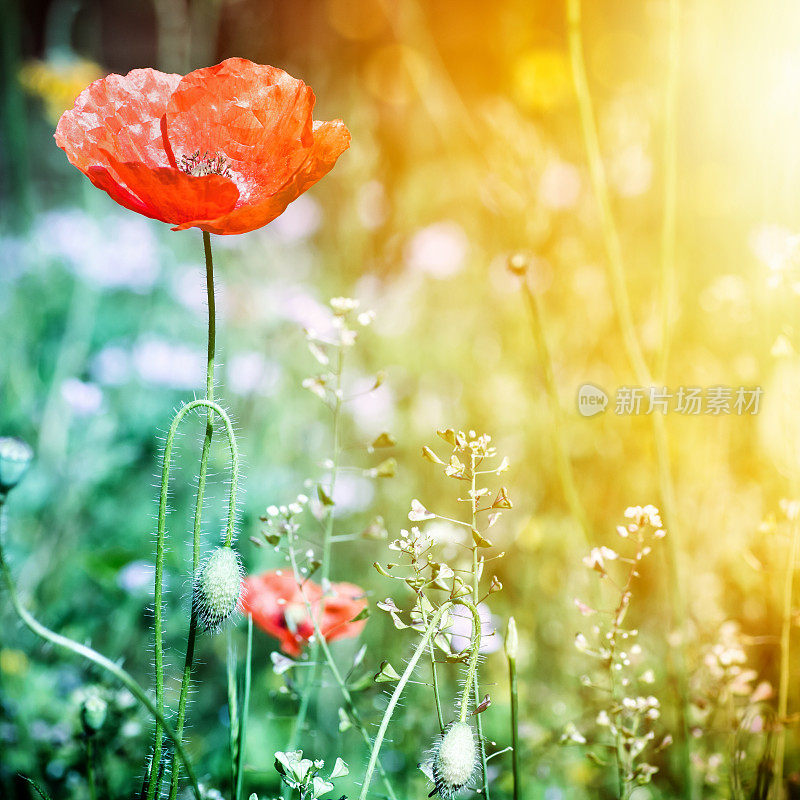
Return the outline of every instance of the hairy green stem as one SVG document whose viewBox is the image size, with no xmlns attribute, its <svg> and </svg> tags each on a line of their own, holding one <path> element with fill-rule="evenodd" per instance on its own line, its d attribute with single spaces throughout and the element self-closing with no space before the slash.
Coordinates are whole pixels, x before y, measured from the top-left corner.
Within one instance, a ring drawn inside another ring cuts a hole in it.
<svg viewBox="0 0 800 800">
<path fill-rule="evenodd" d="M 476 723 L 483 789 L 482 792 L 485 800 L 490 800 L 486 749 L 483 734 L 482 720 L 480 715 L 476 715 Z M 480 582 L 478 548 L 477 544 L 473 540 L 472 551 L 472 602 L 476 608 L 480 601 Z M 477 530 L 478 499 L 476 495 L 476 459 L 474 453 L 471 453 L 471 509 L 472 513 L 471 526 L 472 530 Z M 476 707 L 480 702 L 479 678 L 477 670 L 472 671 L 472 684 Z M 478 631 L 479 638 L 478 646 L 480 646 L 481 627 L 479 624 Z"/>
<path fill-rule="evenodd" d="M 317 616 L 314 612 L 311 602 L 307 598 L 302 581 L 300 577 L 294 545 L 294 534 L 289 533 L 289 555 L 295 577 L 303 599 L 307 614 L 313 625 L 315 640 L 319 645 L 329 668 L 341 692 L 349 716 L 353 724 L 360 733 L 367 747 L 371 747 L 372 743 L 365 725 L 361 719 L 345 680 L 340 671 L 327 642 L 321 630 Z M 380 762 L 378 768 L 388 795 L 393 800 L 397 800 L 396 796 L 388 776 Z"/>
<path fill-rule="evenodd" d="M 80 644 L 45 627 L 23 606 L 17 594 L 15 585 L 9 568 L 5 560 L 2 547 L 2 534 L 4 507 L 0 501 L 0 568 L 13 605 L 22 622 L 37 636 L 92 662 L 110 673 L 127 688 L 155 719 L 160 727 L 171 741 L 186 767 L 187 772 L 196 800 L 202 800 L 193 766 L 184 749 L 181 742 L 161 711 L 135 679 L 119 665 L 86 645 Z"/>
<path fill-rule="evenodd" d="M 602 156 L 583 54 L 581 23 L 581 0 L 567 0 L 567 20 L 569 51 L 575 88 L 593 188 L 600 214 L 601 227 L 605 246 L 613 304 L 620 324 L 624 345 L 636 379 L 641 386 L 652 386 L 652 379 L 635 328 L 625 277 L 621 244 L 612 209 L 610 193 Z M 685 786 L 688 800 L 694 800 L 696 793 L 692 777 L 691 739 L 689 728 L 689 695 L 685 653 L 686 617 L 685 599 L 681 584 L 674 486 L 672 480 L 665 423 L 662 414 L 652 413 L 652 419 L 663 512 L 670 530 L 668 554 L 670 600 L 680 641 L 673 650 L 674 664 L 673 670 L 680 702 L 681 730 L 680 744 Z"/>
<path fill-rule="evenodd" d="M 204 231 L 203 237 L 206 272 L 206 283 L 208 310 L 207 366 L 206 375 L 206 400 L 214 401 L 215 340 L 216 328 L 215 299 L 213 264 L 210 235 Z M 210 408 L 207 413 L 206 428 L 201 455 L 193 530 L 192 571 L 196 574 L 199 564 L 201 525 L 208 461 L 213 435 L 213 412 Z M 176 729 L 178 736 L 182 736 L 185 722 L 187 698 L 193 662 L 198 625 L 196 610 L 193 605 L 190 614 L 190 621 L 183 672 L 180 691 Z M 180 770 L 180 760 L 175 759 L 170 782 L 169 800 L 176 800 Z"/>
<path fill-rule="evenodd" d="M 397 684 L 386 708 L 370 753 L 370 756 L 358 800 L 366 800 L 373 775 L 377 764 L 380 751 L 391 718 L 404 689 L 414 671 L 420 658 L 439 629 L 439 625 L 445 613 L 456 603 L 463 605 L 473 613 L 473 634 L 469 669 L 465 686 L 465 693 L 462 697 L 460 712 L 460 721 L 465 722 L 471 681 L 470 673 L 476 674 L 481 635 L 481 625 L 479 613 L 475 605 L 462 599 L 446 601 L 435 611 Z"/>
<path fill-rule="evenodd" d="M 173 419 L 168 433 L 164 451 L 160 498 L 158 516 L 154 601 L 154 639 L 156 683 L 156 706 L 162 715 L 164 710 L 163 627 L 162 619 L 163 613 L 162 602 L 163 566 L 165 551 L 166 512 L 169 488 L 169 478 L 173 446 L 179 424 L 189 411 L 204 407 L 216 413 L 223 420 L 231 455 L 231 479 L 228 518 L 226 532 L 226 544 L 232 540 L 234 530 L 239 468 L 239 455 L 232 424 L 225 410 L 212 400 L 199 399 L 183 405 Z M 161 746 L 163 739 L 161 727 L 157 722 L 156 728 L 153 755 L 150 771 L 151 780 L 148 792 L 148 800 L 153 800 L 157 791 L 156 778 L 161 758 Z"/>
</svg>

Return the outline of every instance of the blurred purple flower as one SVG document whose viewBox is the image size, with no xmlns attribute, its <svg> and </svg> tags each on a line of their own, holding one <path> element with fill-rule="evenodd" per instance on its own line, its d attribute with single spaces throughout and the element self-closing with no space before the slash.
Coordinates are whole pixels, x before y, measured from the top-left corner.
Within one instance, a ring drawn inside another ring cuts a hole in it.
<svg viewBox="0 0 800 800">
<path fill-rule="evenodd" d="M 173 344 L 165 340 L 150 338 L 139 340 L 133 350 L 133 361 L 135 368 L 142 380 L 148 383 L 179 389 L 192 389 L 204 386 L 206 374 L 206 357 L 203 352 L 185 345 Z"/>
<path fill-rule="evenodd" d="M 151 225 L 143 218 L 121 215 L 98 219 L 77 208 L 50 211 L 40 216 L 32 233 L 32 244 L 46 257 L 63 260 L 68 269 L 86 281 L 104 289 L 125 289 L 144 294 L 152 288 L 160 273 L 157 242 Z"/>
<path fill-rule="evenodd" d="M 103 402 L 103 393 L 100 387 L 93 383 L 85 382 L 75 378 L 70 378 L 63 381 L 61 385 L 61 396 L 76 416 L 81 417 L 93 415 L 101 409 Z"/>
<path fill-rule="evenodd" d="M 152 563 L 142 560 L 134 560 L 125 565 L 119 572 L 117 576 L 117 583 L 119 587 L 130 594 L 139 594 L 151 591 L 153 587 L 154 567 Z"/>
<path fill-rule="evenodd" d="M 265 358 L 261 353 L 253 351 L 234 354 L 227 364 L 227 385 L 231 392 L 240 395 L 256 394 L 267 396 L 274 394 L 279 386 L 281 378 L 281 370 L 280 365 Z"/>
<path fill-rule="evenodd" d="M 468 647 L 471 641 L 473 625 L 472 613 L 463 606 L 457 605 L 452 609 L 452 622 L 449 629 L 451 649 L 455 653 L 461 652 Z M 479 653 L 486 654 L 499 650 L 502 645 L 502 639 L 497 630 L 497 624 L 486 603 L 481 603 L 477 606 L 481 621 L 482 638 Z"/>
</svg>

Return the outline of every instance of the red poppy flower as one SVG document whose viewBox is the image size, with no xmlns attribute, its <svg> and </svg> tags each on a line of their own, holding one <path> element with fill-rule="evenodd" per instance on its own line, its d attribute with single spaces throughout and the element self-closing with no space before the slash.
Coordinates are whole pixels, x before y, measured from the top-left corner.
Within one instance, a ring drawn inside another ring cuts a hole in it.
<svg viewBox="0 0 800 800">
<path fill-rule="evenodd" d="M 367 605 L 363 589 L 350 583 L 334 583 L 327 594 L 323 593 L 322 587 L 307 579 L 301 591 L 293 574 L 280 571 L 274 571 L 248 577 L 243 584 L 242 605 L 244 611 L 251 614 L 256 625 L 279 640 L 281 648 L 287 655 L 298 657 L 307 641 L 314 633 L 314 625 L 308 614 L 303 592 L 310 604 L 321 632 L 327 641 L 358 636 L 367 620 L 351 622 Z"/>
<path fill-rule="evenodd" d="M 73 109 L 62 114 L 54 137 L 73 165 L 120 204 L 143 215 L 172 224 L 174 231 L 196 226 L 209 233 L 234 234 L 257 230 L 281 214 L 288 205 L 327 173 L 350 144 L 350 133 L 342 121 L 320 122 L 311 118 L 315 99 L 312 89 L 278 68 L 259 65 L 242 58 L 232 58 L 212 67 L 196 70 L 184 76 L 139 68 L 124 76 L 112 74 L 89 85 L 78 97 Z"/>
</svg>

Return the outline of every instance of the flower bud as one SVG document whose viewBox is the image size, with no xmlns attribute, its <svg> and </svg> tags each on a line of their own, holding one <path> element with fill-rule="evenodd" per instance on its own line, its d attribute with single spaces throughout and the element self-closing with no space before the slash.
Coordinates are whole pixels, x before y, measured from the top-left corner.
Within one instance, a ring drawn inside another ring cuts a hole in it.
<svg viewBox="0 0 800 800">
<path fill-rule="evenodd" d="M 33 450 L 28 444 L 20 439 L 12 437 L 0 437 L 0 498 L 17 485 L 26 473 L 33 456 Z"/>
<path fill-rule="evenodd" d="M 430 770 L 437 792 L 442 800 L 450 800 L 469 783 L 474 773 L 478 760 L 478 747 L 472 728 L 469 724 L 460 721 L 449 724 L 437 740 L 431 755 Z"/>
<path fill-rule="evenodd" d="M 92 694 L 85 699 L 81 706 L 81 721 L 85 733 L 90 736 L 100 730 L 105 722 L 107 710 L 107 705 L 106 701 L 96 694 Z"/>
<path fill-rule="evenodd" d="M 215 632 L 219 631 L 223 624 L 237 609 L 242 589 L 242 570 L 238 555 L 230 546 L 222 546 L 215 550 L 196 574 L 193 591 L 193 606 L 195 613 L 206 629 Z"/>
<path fill-rule="evenodd" d="M 505 642 L 505 653 L 508 660 L 516 660 L 518 649 L 518 636 L 516 623 L 513 615 L 508 621 Z"/>
</svg>

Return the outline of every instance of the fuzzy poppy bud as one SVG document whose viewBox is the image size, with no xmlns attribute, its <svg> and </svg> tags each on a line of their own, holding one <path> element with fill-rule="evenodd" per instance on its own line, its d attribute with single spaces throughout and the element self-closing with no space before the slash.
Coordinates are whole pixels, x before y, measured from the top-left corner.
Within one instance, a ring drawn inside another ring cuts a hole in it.
<svg viewBox="0 0 800 800">
<path fill-rule="evenodd" d="M 0 499 L 19 483 L 26 473 L 33 456 L 33 450 L 28 444 L 20 439 L 12 437 L 0 437 Z"/>
<path fill-rule="evenodd" d="M 107 703 L 98 694 L 92 694 L 84 700 L 81 706 L 81 722 L 85 733 L 90 736 L 100 730 L 105 722 L 107 711 Z"/>
<path fill-rule="evenodd" d="M 193 605 L 195 613 L 206 629 L 215 632 L 219 631 L 223 624 L 237 609 L 242 589 L 242 570 L 238 555 L 230 546 L 222 546 L 215 550 L 196 574 L 193 591 Z"/>
<path fill-rule="evenodd" d="M 457 721 L 449 724 L 438 738 L 433 748 L 429 765 L 432 778 L 441 800 L 450 800 L 469 783 L 474 773 L 478 760 L 478 749 L 476 739 L 471 726 L 464 722 Z"/>
</svg>

